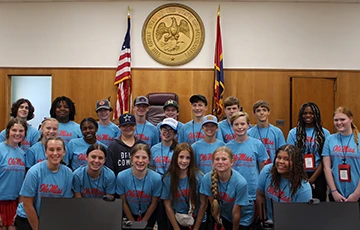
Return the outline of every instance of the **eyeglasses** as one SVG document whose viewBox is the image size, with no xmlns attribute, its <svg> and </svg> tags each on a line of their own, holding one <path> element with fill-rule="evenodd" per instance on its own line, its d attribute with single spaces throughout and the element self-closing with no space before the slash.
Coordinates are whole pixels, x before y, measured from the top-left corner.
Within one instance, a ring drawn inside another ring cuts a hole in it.
<svg viewBox="0 0 360 230">
<path fill-rule="evenodd" d="M 172 134 L 176 132 L 172 129 L 170 128 L 169 128 L 163 128 L 161 129 L 165 134 L 166 132 Z"/>
</svg>

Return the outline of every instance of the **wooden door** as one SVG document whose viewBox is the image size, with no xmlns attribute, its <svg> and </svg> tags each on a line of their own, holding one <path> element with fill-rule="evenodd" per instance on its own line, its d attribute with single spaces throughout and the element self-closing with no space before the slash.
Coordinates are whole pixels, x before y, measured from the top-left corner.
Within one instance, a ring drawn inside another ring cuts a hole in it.
<svg viewBox="0 0 360 230">
<path fill-rule="evenodd" d="M 314 102 L 319 107 L 321 114 L 322 123 L 323 127 L 327 129 L 332 133 L 334 132 L 333 117 L 333 113 L 335 109 L 335 102 L 336 80 L 335 78 L 321 78 L 299 77 L 291 77 L 291 114 L 291 128 L 296 126 L 298 118 L 298 113 L 300 108 L 303 103 L 308 102 Z"/>
</svg>

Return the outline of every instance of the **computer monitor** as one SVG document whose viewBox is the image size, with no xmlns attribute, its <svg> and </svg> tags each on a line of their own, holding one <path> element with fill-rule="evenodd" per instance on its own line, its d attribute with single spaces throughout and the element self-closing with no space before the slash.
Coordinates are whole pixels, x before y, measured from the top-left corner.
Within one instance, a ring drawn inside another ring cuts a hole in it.
<svg viewBox="0 0 360 230">
<path fill-rule="evenodd" d="M 360 223 L 360 216 L 359 203 L 357 202 L 350 203 L 328 202 L 320 202 L 319 204 L 299 203 L 283 203 L 273 202 L 273 212 L 274 230 L 325 230 L 337 230 L 341 229 L 352 230 L 359 229 Z"/>
<path fill-rule="evenodd" d="M 103 229 L 110 230 L 122 230 L 122 224 L 123 213 L 122 209 L 122 199 L 116 199 L 113 201 L 105 201 L 102 199 L 89 199 L 81 198 L 83 199 L 73 198 L 51 198 L 43 197 L 41 201 L 39 224 L 39 230 L 80 230 L 78 229 L 95 230 Z"/>
</svg>

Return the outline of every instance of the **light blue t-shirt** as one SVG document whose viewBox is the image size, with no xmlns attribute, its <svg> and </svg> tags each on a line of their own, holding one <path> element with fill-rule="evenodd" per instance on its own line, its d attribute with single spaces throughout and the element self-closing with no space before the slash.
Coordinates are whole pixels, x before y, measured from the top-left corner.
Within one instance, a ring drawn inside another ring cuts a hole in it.
<svg viewBox="0 0 360 230">
<path fill-rule="evenodd" d="M 179 181 L 178 190 L 175 198 L 172 197 L 170 191 L 171 177 L 168 173 L 163 179 L 163 188 L 162 190 L 161 199 L 165 200 L 169 200 L 173 201 L 173 208 L 174 212 L 183 214 L 187 214 L 189 210 L 189 186 L 188 177 L 184 178 L 179 178 Z M 196 174 L 196 185 L 197 203 L 195 206 L 194 214 L 197 215 L 199 207 L 200 207 L 200 191 L 201 181 L 203 177 L 203 175 L 199 170 Z M 206 220 L 206 214 L 203 219 L 203 222 L 207 221 Z"/>
<path fill-rule="evenodd" d="M 360 175 L 360 146 L 357 146 L 354 140 L 354 135 L 345 136 L 339 133 L 330 135 L 326 140 L 323 148 L 322 157 L 330 157 L 331 163 L 331 168 L 336 188 L 341 195 L 346 198 L 353 193 L 356 189 L 359 183 Z M 340 182 L 339 173 L 339 166 L 343 163 L 344 155 L 346 160 L 345 163 L 350 165 L 350 174 L 351 182 Z M 360 141 L 360 133 L 358 137 Z"/>
<path fill-rule="evenodd" d="M 5 142 L 1 142 L 0 145 L 0 200 L 15 200 L 18 198 L 21 186 L 24 178 L 25 172 L 25 160 L 24 151 L 19 147 L 14 148 Z"/>
<path fill-rule="evenodd" d="M 145 124 L 136 124 L 135 136 L 139 139 L 143 141 L 151 147 L 158 143 L 159 143 L 159 133 L 156 127 L 152 124 L 150 122 L 146 121 Z"/>
<path fill-rule="evenodd" d="M 38 216 L 40 216 L 40 208 L 41 198 L 44 197 L 70 198 L 74 196 L 71 189 L 72 185 L 73 175 L 70 168 L 64 165 L 60 164 L 60 167 L 57 172 L 53 172 L 47 167 L 47 160 L 37 164 L 30 168 L 26 175 L 25 179 L 20 191 L 20 196 L 30 197 L 34 197 L 34 207 L 36 211 Z M 19 203 L 18 207 L 16 212 L 19 217 L 27 218 L 24 208 L 23 203 Z"/>
<path fill-rule="evenodd" d="M 26 137 L 24 139 L 21 143 L 21 149 L 25 150 L 23 151 L 25 152 L 33 145 L 37 143 L 39 138 L 40 138 L 40 134 L 38 130 L 30 125 L 29 123 Z M 0 136 L 0 142 L 2 142 L 6 141 L 6 131 L 5 129 L 1 131 Z"/>
<path fill-rule="evenodd" d="M 263 169 L 260 174 L 257 189 L 265 193 L 266 205 L 266 212 L 268 219 L 273 220 L 272 205 L 272 201 L 277 202 L 287 202 L 285 203 L 294 202 L 308 202 L 312 197 L 312 190 L 310 185 L 308 181 L 303 180 L 301 185 L 298 189 L 294 196 L 291 196 L 291 189 L 290 182 L 286 179 L 282 178 L 280 184 L 279 189 L 275 189 L 271 184 L 272 176 L 270 172 L 274 164 L 267 164 Z"/>
<path fill-rule="evenodd" d="M 190 144 L 192 144 L 199 140 L 204 138 L 205 135 L 202 129 L 202 123 L 196 123 L 192 120 L 182 126 L 182 127 L 178 133 L 178 139 L 179 143 L 183 143 L 186 142 Z M 223 137 L 220 129 L 219 128 L 216 134 L 216 138 L 222 141 L 223 141 Z"/>
<path fill-rule="evenodd" d="M 87 149 L 92 145 L 88 143 L 82 138 L 76 138 L 78 139 L 73 139 L 69 142 L 67 146 L 68 150 L 67 154 L 66 154 L 71 167 L 74 170 L 83 165 L 87 164 L 86 157 L 86 155 Z M 106 149 L 107 148 L 105 145 L 98 141 L 96 141 L 96 145 L 97 144 L 103 145 Z"/>
<path fill-rule="evenodd" d="M 162 189 L 162 183 L 160 174 L 152 170 L 148 169 L 145 177 L 141 179 L 136 178 L 132 172 L 132 167 L 118 173 L 116 181 L 116 193 L 121 196 L 121 195 L 125 195 L 126 201 L 134 215 L 140 215 L 144 214 L 147 210 L 152 201 L 152 197 L 160 197 Z"/>
<path fill-rule="evenodd" d="M 108 147 L 110 144 L 115 138 L 120 136 L 121 132 L 118 126 L 111 122 L 106 126 L 101 125 L 98 121 L 98 130 L 96 133 L 97 140 L 99 141 Z"/>
<path fill-rule="evenodd" d="M 115 194 L 115 176 L 114 172 L 107 167 L 103 165 L 101 169 L 100 175 L 95 179 L 89 176 L 87 172 L 88 168 L 88 165 L 83 165 L 75 170 L 73 173 L 74 178 L 73 179 L 72 187 L 73 191 L 81 193 L 83 198 L 101 198 L 107 194 Z"/>
<path fill-rule="evenodd" d="M 258 182 L 258 177 L 260 172 L 259 167 L 259 163 L 267 160 L 268 158 L 264 145 L 257 139 L 248 136 L 248 139 L 241 143 L 236 142 L 236 140 L 233 140 L 227 143 L 226 146 L 233 151 L 234 157 L 233 169 L 239 172 L 247 181 L 249 196 L 252 200 L 256 200 L 256 189 Z"/>
<path fill-rule="evenodd" d="M 160 175 L 164 175 L 165 173 L 168 169 L 170 165 L 173 154 L 173 151 L 170 151 L 170 146 L 165 146 L 160 142 L 152 147 L 151 150 L 152 159 L 151 161 L 151 165 L 155 167 L 155 171 L 159 173 Z"/>
<path fill-rule="evenodd" d="M 29 168 L 36 164 L 36 163 L 41 162 L 47 159 L 45 151 L 45 148 L 42 142 L 38 142 L 35 144 L 26 151 L 26 168 Z M 69 163 L 68 158 L 66 153 L 63 159 L 67 166 Z M 66 150 L 65 150 L 67 154 L 68 150 L 67 147 L 65 147 Z"/>
<path fill-rule="evenodd" d="M 66 145 L 67 145 L 69 141 L 73 139 L 80 138 L 83 136 L 80 127 L 80 125 L 73 121 L 70 121 L 66 123 L 61 123 L 59 122 L 58 132 L 58 136 L 61 137 L 64 141 Z"/>
<path fill-rule="evenodd" d="M 274 161 L 276 149 L 286 144 L 284 136 L 282 132 L 278 127 L 274 126 L 270 123 L 269 126 L 264 128 L 261 128 L 256 125 L 251 129 L 248 131 L 248 135 L 252 137 L 260 140 L 264 145 L 266 149 L 268 156 L 270 157 L 266 163 L 270 163 Z"/>
<path fill-rule="evenodd" d="M 227 143 L 235 138 L 236 135 L 233 129 L 232 128 L 231 124 L 229 123 L 227 119 L 225 119 L 218 123 L 219 125 L 219 129 L 221 130 L 223 137 L 224 142 Z"/>
<path fill-rule="evenodd" d="M 241 206 L 240 221 L 240 225 L 246 226 L 250 226 L 253 220 L 254 212 L 255 211 L 253 202 L 248 196 L 247 182 L 246 182 L 245 178 L 236 171 L 232 169 L 232 175 L 229 181 L 225 182 L 218 181 L 218 196 L 217 198 L 220 204 L 221 216 L 232 223 L 232 214 L 233 206 L 237 205 Z M 213 197 L 212 190 L 211 171 L 203 177 L 200 189 L 200 193 L 205 195 L 209 197 Z"/>
<path fill-rule="evenodd" d="M 200 140 L 199 140 L 193 144 L 192 145 L 193 151 L 194 149 L 196 163 L 198 168 L 205 174 L 211 171 L 212 169 L 212 155 L 215 150 L 219 147 L 225 145 L 225 143 L 217 139 L 216 140 L 215 142 L 209 144 L 202 139 Z"/>
<path fill-rule="evenodd" d="M 313 127 L 309 128 L 306 128 L 306 142 L 305 153 L 302 154 L 313 153 L 314 155 L 315 164 L 316 168 L 317 168 L 321 160 L 321 153 L 319 153 L 315 143 L 316 139 L 316 134 Z M 295 145 L 296 141 L 296 127 L 290 130 L 287 139 L 287 143 L 290 144 Z M 322 127 L 325 137 L 326 138 L 330 136 L 330 132 L 326 129 Z M 305 171 L 309 172 L 313 172 L 316 170 L 308 169 Z"/>
</svg>

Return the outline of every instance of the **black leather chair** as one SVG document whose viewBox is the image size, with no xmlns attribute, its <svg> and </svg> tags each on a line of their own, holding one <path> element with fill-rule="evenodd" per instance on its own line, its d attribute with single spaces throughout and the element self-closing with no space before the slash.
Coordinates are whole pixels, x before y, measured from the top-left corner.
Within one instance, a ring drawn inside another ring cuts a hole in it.
<svg viewBox="0 0 360 230">
<path fill-rule="evenodd" d="M 148 113 L 147 114 L 147 120 L 155 126 L 165 118 L 165 116 L 163 112 L 163 106 L 166 101 L 170 99 L 174 100 L 174 101 L 178 102 L 178 95 L 174 93 L 166 92 L 158 92 L 156 93 L 150 93 L 146 96 L 149 100 L 150 108 Z"/>
</svg>

